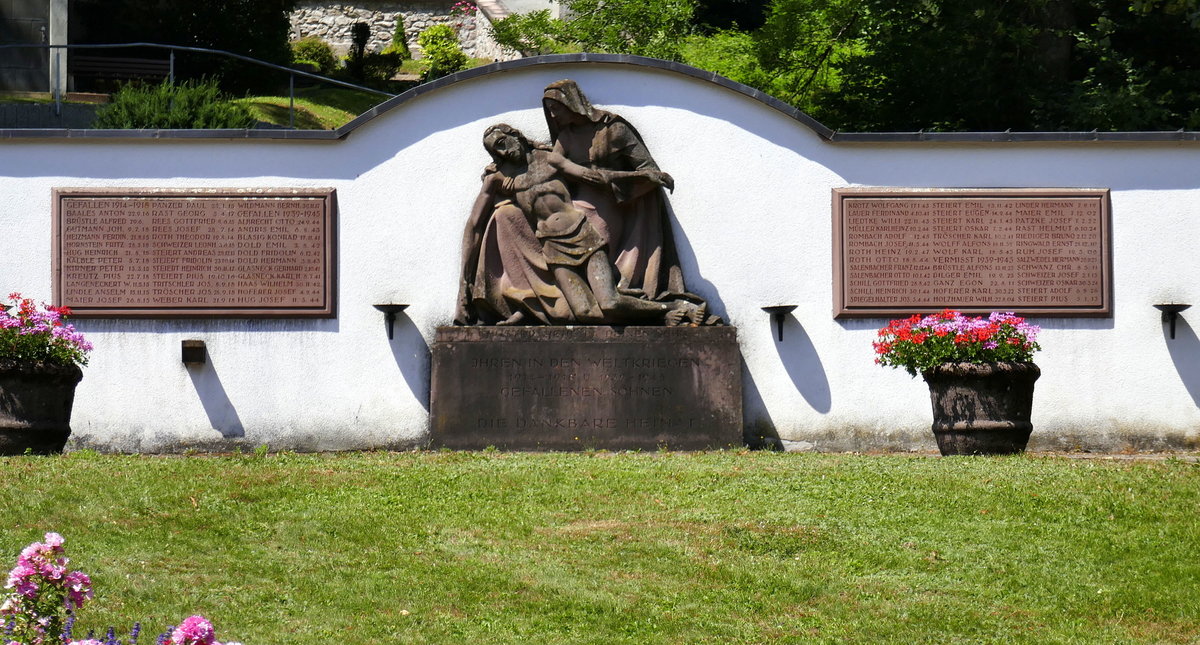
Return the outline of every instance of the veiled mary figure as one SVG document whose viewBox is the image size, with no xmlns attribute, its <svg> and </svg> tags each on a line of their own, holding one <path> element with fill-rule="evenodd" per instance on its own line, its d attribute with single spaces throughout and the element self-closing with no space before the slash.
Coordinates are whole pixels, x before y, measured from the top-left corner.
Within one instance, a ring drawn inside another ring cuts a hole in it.
<svg viewBox="0 0 1200 645">
<path fill-rule="evenodd" d="M 574 198 L 592 205 L 601 221 L 598 228 L 608 242 L 609 254 L 620 277 L 618 288 L 651 299 L 661 299 L 686 292 L 667 213 L 665 193 L 660 185 L 636 176 L 603 188 L 579 182 L 569 183 Z M 587 168 L 621 171 L 660 171 L 637 129 L 621 116 L 592 106 L 575 81 L 567 79 L 550 84 L 544 91 L 543 105 L 553 149 L 571 161 Z"/>
</svg>

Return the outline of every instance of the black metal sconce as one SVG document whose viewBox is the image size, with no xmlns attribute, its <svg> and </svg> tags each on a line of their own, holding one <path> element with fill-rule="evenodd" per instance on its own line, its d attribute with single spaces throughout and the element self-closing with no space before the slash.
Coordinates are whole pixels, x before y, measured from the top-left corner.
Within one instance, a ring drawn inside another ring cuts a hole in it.
<svg viewBox="0 0 1200 645">
<path fill-rule="evenodd" d="M 1162 312 L 1161 318 L 1164 323 L 1169 323 L 1170 329 L 1170 338 L 1175 340 L 1176 334 L 1176 321 L 1180 312 L 1190 308 L 1191 304 L 1182 304 L 1171 303 L 1167 304 L 1156 304 L 1153 306 Z"/>
<path fill-rule="evenodd" d="M 195 366 L 204 365 L 207 360 L 207 354 L 205 341 L 201 340 L 183 340 L 181 343 L 181 359 L 184 364 L 190 366 Z"/>
<path fill-rule="evenodd" d="M 394 322 L 397 314 L 401 312 L 409 306 L 408 304 L 374 304 L 374 308 L 384 313 L 388 339 L 393 340 L 393 334 Z"/>
<path fill-rule="evenodd" d="M 783 331 L 784 317 L 796 309 L 798 305 L 777 305 L 762 307 L 762 310 L 770 314 L 777 327 L 778 340 L 781 342 L 783 339 Z"/>
</svg>

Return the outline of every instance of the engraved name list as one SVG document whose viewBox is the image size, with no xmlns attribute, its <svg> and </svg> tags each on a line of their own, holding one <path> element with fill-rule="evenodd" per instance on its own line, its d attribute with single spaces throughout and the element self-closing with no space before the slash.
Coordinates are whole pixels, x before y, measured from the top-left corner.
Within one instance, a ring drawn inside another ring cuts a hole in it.
<svg viewBox="0 0 1200 645">
<path fill-rule="evenodd" d="M 80 315 L 331 315 L 332 307 L 329 191 L 304 195 L 177 194 L 167 195 L 73 194 L 63 189 L 56 197 L 56 299 Z"/>
<path fill-rule="evenodd" d="M 1044 314 L 1104 314 L 1109 310 L 1106 194 L 1095 191 L 1032 195 L 1018 194 L 932 193 L 866 194 L 839 190 L 835 195 L 837 216 L 835 315 L 900 314 L 950 307 L 972 312 L 1006 310 Z"/>
</svg>

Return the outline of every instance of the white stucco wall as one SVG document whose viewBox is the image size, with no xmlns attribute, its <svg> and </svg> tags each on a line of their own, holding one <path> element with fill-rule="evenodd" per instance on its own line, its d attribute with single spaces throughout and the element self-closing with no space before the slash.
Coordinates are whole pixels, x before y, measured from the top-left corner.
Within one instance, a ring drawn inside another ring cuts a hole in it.
<svg viewBox="0 0 1200 645">
<path fill-rule="evenodd" d="M 622 65 L 576 63 L 514 69 L 453 84 L 405 102 L 336 142 L 151 140 L 147 141 L 0 141 L 0 288 L 48 300 L 51 293 L 51 190 L 56 187 L 333 187 L 338 198 L 338 316 L 331 320 L 77 320 L 97 347 L 78 392 L 72 423 L 76 445 L 147 451 L 268 444 L 275 448 L 324 449 L 419 446 L 428 432 L 429 348 L 436 327 L 452 320 L 462 228 L 488 158 L 479 141 L 485 126 L 505 121 L 540 139 L 548 137 L 540 105 L 542 87 L 560 78 L 574 78 L 595 104 L 623 115 L 638 128 L 660 166 L 674 176 L 675 234 L 688 286 L 738 329 L 743 356 L 747 434 L 779 437 L 787 447 L 824 450 L 931 449 L 929 398 L 924 382 L 873 364 L 871 340 L 887 319 L 832 319 L 831 190 L 841 186 L 1111 188 L 1114 312 L 1111 318 L 1043 318 L 1032 449 L 1140 450 L 1193 448 L 1200 443 L 1200 340 L 1183 313 L 1175 340 L 1168 340 L 1154 302 L 1200 300 L 1200 145 L 1195 143 L 921 144 L 834 144 L 786 115 L 739 93 L 674 72 Z M 179 360 L 180 339 L 206 340 L 210 365 L 190 372 Z M 374 302 L 410 302 L 390 345 Z M 798 304 L 779 343 L 763 305 Z"/>
</svg>

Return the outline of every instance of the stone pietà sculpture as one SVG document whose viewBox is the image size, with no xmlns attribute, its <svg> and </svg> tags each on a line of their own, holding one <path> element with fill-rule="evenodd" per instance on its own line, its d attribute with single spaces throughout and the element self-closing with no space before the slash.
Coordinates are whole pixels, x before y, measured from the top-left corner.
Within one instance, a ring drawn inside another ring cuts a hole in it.
<svg viewBox="0 0 1200 645">
<path fill-rule="evenodd" d="M 685 290 L 667 214 L 666 191 L 674 189 L 674 179 L 657 166 L 636 129 L 622 117 L 593 107 L 574 81 L 564 80 L 549 84 L 543 95 L 543 106 L 551 138 L 550 144 L 535 142 L 508 124 L 494 124 L 485 130 L 482 143 L 494 161 L 485 168 L 481 186 L 463 234 L 461 278 L 455 321 L 458 325 L 550 325 L 591 324 L 692 326 L 722 324 L 701 298 Z"/>
</svg>

